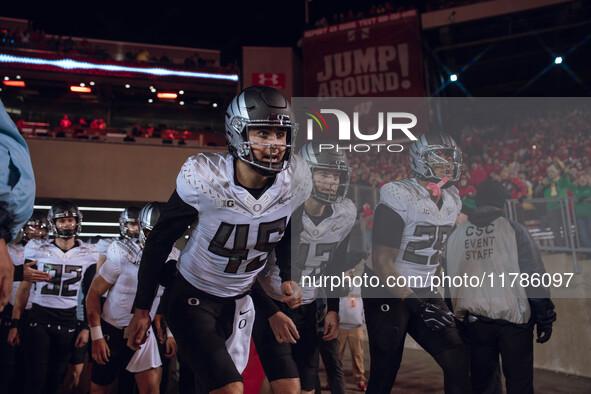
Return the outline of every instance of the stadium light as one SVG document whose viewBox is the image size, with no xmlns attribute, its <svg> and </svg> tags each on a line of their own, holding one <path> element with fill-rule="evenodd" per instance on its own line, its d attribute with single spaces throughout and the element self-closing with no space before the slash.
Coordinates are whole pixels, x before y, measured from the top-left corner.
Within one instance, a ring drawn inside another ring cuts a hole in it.
<svg viewBox="0 0 591 394">
<path fill-rule="evenodd" d="M 157 93 L 157 97 L 161 99 L 175 99 L 179 96 L 175 93 Z"/>
<path fill-rule="evenodd" d="M 563 60 L 562 57 L 559 56 L 555 58 L 554 63 L 557 64 L 561 64 Z"/>
<path fill-rule="evenodd" d="M 26 86 L 24 81 L 21 80 L 19 81 L 4 80 L 3 82 L 5 86 L 20 87 L 24 87 Z"/>
<path fill-rule="evenodd" d="M 73 92 L 80 93 L 89 93 L 92 91 L 90 87 L 80 86 L 70 86 L 70 90 Z"/>
<path fill-rule="evenodd" d="M 15 56 L 6 54 L 0 54 L 0 63 L 14 63 L 27 64 L 41 66 L 50 66 L 68 70 L 100 70 L 110 72 L 129 72 L 147 74 L 158 76 L 172 76 L 221 80 L 233 81 L 237 82 L 239 79 L 237 74 L 222 74 L 174 70 L 162 68 L 150 68 L 123 66 L 108 64 L 102 64 L 78 61 L 71 59 L 47 59 Z"/>
<path fill-rule="evenodd" d="M 451 74 L 450 77 L 450 81 L 452 82 L 456 82 L 457 80 L 457 75 L 455 74 Z"/>
</svg>

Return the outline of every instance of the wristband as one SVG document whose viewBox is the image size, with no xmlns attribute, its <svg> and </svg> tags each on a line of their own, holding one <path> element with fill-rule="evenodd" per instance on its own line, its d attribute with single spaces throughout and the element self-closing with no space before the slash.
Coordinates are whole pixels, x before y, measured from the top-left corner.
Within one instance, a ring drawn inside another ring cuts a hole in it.
<svg viewBox="0 0 591 394">
<path fill-rule="evenodd" d="M 167 338 L 171 338 L 170 337 L 174 338 L 172 333 L 168 327 L 166 327 L 166 334 Z"/>
<path fill-rule="evenodd" d="M 94 341 L 103 338 L 103 335 L 101 326 L 96 326 L 94 327 L 90 327 L 90 333 L 92 341 Z"/>
<path fill-rule="evenodd" d="M 19 319 L 11 319 L 10 326 L 10 328 L 18 328 Z"/>
</svg>

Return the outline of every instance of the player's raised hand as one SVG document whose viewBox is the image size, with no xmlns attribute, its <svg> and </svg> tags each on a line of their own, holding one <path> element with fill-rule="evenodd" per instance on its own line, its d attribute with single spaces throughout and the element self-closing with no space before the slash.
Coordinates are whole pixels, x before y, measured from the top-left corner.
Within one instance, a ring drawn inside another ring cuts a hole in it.
<svg viewBox="0 0 591 394">
<path fill-rule="evenodd" d="M 325 341 L 331 341 L 337 338 L 339 331 L 339 327 L 338 316 L 337 312 L 333 311 L 329 311 L 326 316 L 325 319 L 323 335 L 322 339 Z"/>
<path fill-rule="evenodd" d="M 282 297 L 281 302 L 285 303 L 292 309 L 299 307 L 303 302 L 303 292 L 300 286 L 296 282 L 292 281 L 286 281 L 281 284 Z"/>
<path fill-rule="evenodd" d="M 295 344 L 300 338 L 298 331 L 295 325 L 291 319 L 286 315 L 282 312 L 278 312 L 269 318 L 269 323 L 272 330 L 278 343 L 288 343 Z"/>
<path fill-rule="evenodd" d="M 23 269 L 23 277 L 24 281 L 33 282 L 38 282 L 47 281 L 51 280 L 51 276 L 48 272 L 40 271 L 31 267 L 37 264 L 37 260 L 31 261 L 24 264 Z"/>
<path fill-rule="evenodd" d="M 127 346 L 134 350 L 139 350 L 141 345 L 145 343 L 147 339 L 147 333 L 151 323 L 151 319 L 148 310 L 136 308 L 133 316 L 128 326 L 127 331 L 127 339 L 128 337 Z"/>
</svg>

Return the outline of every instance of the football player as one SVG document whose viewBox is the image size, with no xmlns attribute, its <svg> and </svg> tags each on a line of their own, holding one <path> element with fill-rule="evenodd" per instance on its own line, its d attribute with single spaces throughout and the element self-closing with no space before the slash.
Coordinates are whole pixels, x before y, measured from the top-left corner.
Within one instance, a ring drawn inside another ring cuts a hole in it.
<svg viewBox="0 0 591 394">
<path fill-rule="evenodd" d="M 461 201 L 457 190 L 451 183 L 459 179 L 462 160 L 461 151 L 452 138 L 446 134 L 426 133 L 411 144 L 410 151 L 410 167 L 414 174 L 414 178 L 391 182 L 383 186 L 380 191 L 380 204 L 376 207 L 373 236 L 372 257 L 366 269 L 368 275 L 377 275 L 382 281 L 415 278 L 417 280 L 398 281 L 402 285 L 363 289 L 364 303 L 371 358 L 370 376 L 367 389 L 367 393 L 383 393 L 391 391 L 399 368 L 407 331 L 433 357 L 443 370 L 445 393 L 470 393 L 467 354 L 454 323 L 453 316 L 438 293 L 430 291 L 430 278 L 437 274 L 446 240 L 461 209 Z"/>
<path fill-rule="evenodd" d="M 243 389 L 241 373 L 247 362 L 254 312 L 252 301 L 248 293 L 257 275 L 264 267 L 269 253 L 274 249 L 281 265 L 282 289 L 286 301 L 292 302 L 297 296 L 296 283 L 291 280 L 291 241 L 289 220 L 294 209 L 303 203 L 308 196 L 311 188 L 309 170 L 305 162 L 292 154 L 296 128 L 290 106 L 286 98 L 273 88 L 254 86 L 245 89 L 232 100 L 226 111 L 225 124 L 228 153 L 197 154 L 186 161 L 177 178 L 176 189 L 167 203 L 157 224 L 148 237 L 140 266 L 134 316 L 130 324 L 128 345 L 136 350 L 143 341 L 151 321 L 149 315 L 161 270 L 174 243 L 187 229 L 189 225 L 196 223 L 181 254 L 178 266 L 179 270 L 164 300 L 164 316 L 179 346 L 179 357 L 189 363 L 196 377 L 196 382 L 202 391 L 221 393 L 241 393 Z M 290 324 L 284 319 L 283 326 Z"/>
<path fill-rule="evenodd" d="M 0 335 L 0 386 L 7 388 L 11 393 L 15 387 L 11 387 L 11 383 L 20 381 L 24 375 L 24 363 L 22 359 L 22 353 L 19 347 L 10 346 L 7 341 L 8 334 L 12 324 L 11 320 L 13 307 L 15 300 L 17 291 L 21 281 L 15 280 L 13 284 L 13 288 L 7 305 L 0 315 L 1 320 Z M 22 271 L 23 280 L 26 277 L 28 281 L 34 281 L 29 272 L 30 271 L 35 275 L 40 275 L 43 281 L 50 280 L 51 276 L 47 272 L 37 271 L 32 268 L 33 262 L 24 263 L 24 248 L 28 241 L 32 239 L 47 240 L 49 233 L 48 225 L 46 215 L 36 210 L 23 228 L 21 241 L 17 243 L 11 243 L 7 245 L 8 252 L 13 263 L 16 271 Z M 23 313 L 24 317 L 20 324 L 20 329 L 24 329 L 24 321 L 32 305 L 31 306 L 30 297 Z M 34 292 L 33 287 L 30 292 Z"/>
<path fill-rule="evenodd" d="M 325 267 L 335 268 L 332 262 L 344 264 L 350 232 L 355 222 L 357 214 L 355 206 L 351 200 L 346 198 L 351 172 L 345 152 L 332 149 L 321 149 L 322 142 L 312 141 L 303 146 L 300 153 L 311 169 L 313 186 L 311 195 L 292 218 L 292 222 L 301 221 L 302 230 L 299 236 L 302 277 L 313 278 L 321 274 L 327 274 Z M 266 293 L 273 299 L 272 305 L 265 310 L 283 313 L 292 319 L 296 326 L 300 339 L 296 342 L 291 338 L 276 338 L 272 326 L 277 315 L 267 318 L 269 314 L 260 308 L 260 304 L 255 302 L 256 318 L 253 337 L 261 363 L 270 382 L 273 393 L 294 392 L 311 393 L 315 387 L 319 357 L 319 347 L 317 329 L 316 299 L 318 288 L 300 283 L 303 291 L 303 305 L 295 309 L 291 309 L 284 303 L 280 302 L 282 298 L 280 269 L 271 258 L 265 269 L 259 276 L 259 280 Z M 338 333 L 338 311 L 339 299 L 329 299 L 329 307 L 325 320 L 323 340 L 327 341 L 336 340 Z M 344 272 L 346 267 L 335 267 Z"/>
<path fill-rule="evenodd" d="M 88 318 L 91 333 L 93 362 L 91 382 L 91 392 L 96 393 L 109 393 L 117 377 L 126 369 L 134 374 L 140 393 L 150 393 L 158 391 L 161 375 L 161 362 L 155 335 L 149 335 L 147 341 L 137 353 L 127 347 L 125 331 L 132 316 L 131 311 L 137 285 L 137 275 L 146 237 L 156 223 L 161 212 L 161 203 L 154 202 L 146 205 L 139 213 L 139 232 L 137 218 L 134 223 L 128 220 L 122 226 L 123 238 L 112 243 L 107 252 L 107 259 L 100 269 L 92 284 L 86 299 Z M 163 290 L 160 286 L 149 317 L 154 317 Z M 179 251 L 174 247 L 167 260 L 177 260 Z M 173 338 L 168 344 L 171 349 L 170 358 L 176 351 L 176 345 Z M 109 291 L 101 313 L 100 296 Z"/>
<path fill-rule="evenodd" d="M 88 280 L 82 282 L 81 289 L 78 294 L 78 302 L 77 315 L 79 320 L 85 320 L 86 311 L 84 303 L 93 279 L 96 273 L 107 258 L 107 251 L 109 247 L 118 238 L 100 239 L 96 244 L 99 250 L 100 256 L 97 266 L 91 266 L 86 276 Z M 67 372 L 63 383 L 65 392 L 73 392 L 77 391 L 80 383 L 80 379 L 84 368 L 85 357 L 88 350 L 88 346 L 78 347 L 74 346 L 67 368 Z M 133 239 L 137 240 L 139 238 L 138 219 L 140 208 L 131 206 L 124 209 L 119 217 L 120 240 L 127 239 Z M 101 306 L 103 305 L 107 294 L 103 294 L 101 301 Z"/>
<path fill-rule="evenodd" d="M 39 269 L 51 274 L 52 279 L 43 285 L 37 285 L 32 300 L 32 305 L 24 332 L 25 340 L 23 346 L 27 369 L 27 378 L 25 386 L 25 393 L 57 392 L 58 386 L 64 377 L 73 346 L 80 347 L 85 346 L 88 340 L 89 331 L 84 326 L 84 322 L 78 322 L 76 316 L 77 298 L 81 283 L 89 267 L 98 261 L 99 255 L 97 247 L 76 239 L 82 228 L 82 215 L 76 205 L 69 201 L 59 201 L 50 208 L 47 217 L 51 231 L 55 238 L 52 242 L 30 240 L 25 247 L 24 254 L 25 261 L 36 261 Z M 9 335 L 9 340 L 13 345 L 20 344 L 20 336 L 16 328 L 25 308 L 32 282 L 23 281 L 17 292 L 12 317 L 12 326 Z M 81 324 L 83 327 L 76 336 L 77 329 Z"/>
</svg>

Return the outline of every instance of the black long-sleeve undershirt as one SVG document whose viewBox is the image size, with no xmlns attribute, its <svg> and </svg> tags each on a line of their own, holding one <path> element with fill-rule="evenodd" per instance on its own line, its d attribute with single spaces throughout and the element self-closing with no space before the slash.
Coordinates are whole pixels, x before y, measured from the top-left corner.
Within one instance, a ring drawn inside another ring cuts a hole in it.
<svg viewBox="0 0 591 394">
<path fill-rule="evenodd" d="M 193 207 L 183 201 L 175 190 L 165 205 L 157 223 L 148 235 L 141 261 L 138 276 L 138 286 L 136 296 L 134 302 L 134 308 L 150 310 L 158 288 L 161 271 L 165 264 L 174 244 L 178 238 L 180 238 L 190 225 L 198 219 L 198 211 Z"/>
</svg>

